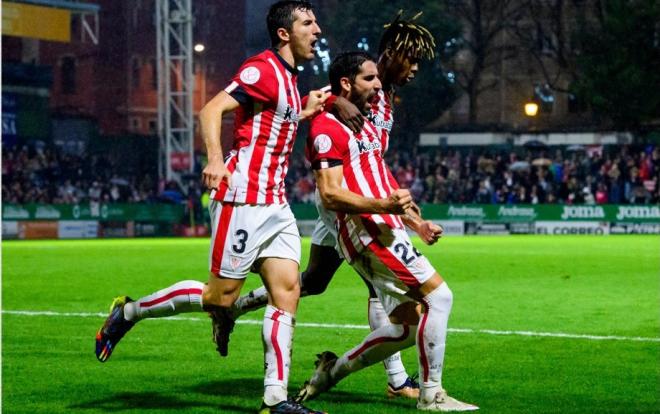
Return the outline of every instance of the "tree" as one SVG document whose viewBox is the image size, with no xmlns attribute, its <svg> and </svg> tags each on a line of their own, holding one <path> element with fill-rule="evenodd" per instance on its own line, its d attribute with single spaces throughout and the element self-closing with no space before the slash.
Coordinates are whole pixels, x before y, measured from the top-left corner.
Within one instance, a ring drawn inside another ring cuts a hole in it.
<svg viewBox="0 0 660 414">
<path fill-rule="evenodd" d="M 577 78 L 577 65 L 576 58 L 579 46 L 576 42 L 575 21 L 583 22 L 589 20 L 587 16 L 593 5 L 593 1 L 569 0 L 538 0 L 526 2 L 526 6 L 523 10 L 518 24 L 513 26 L 513 32 L 521 50 L 534 61 L 548 86 L 554 91 L 566 93 L 570 93 L 570 86 Z"/>
<path fill-rule="evenodd" d="M 383 2 L 379 0 L 345 1 L 330 0 L 323 3 L 318 11 L 319 19 L 323 24 L 324 36 L 329 36 L 332 57 L 342 51 L 349 51 L 361 48 L 376 56 L 378 52 L 378 44 L 385 25 L 393 19 L 400 10 L 404 10 L 404 18 L 410 18 L 418 12 L 424 11 L 418 21 L 430 30 L 434 36 L 437 44 L 436 57 L 433 62 L 422 62 L 416 80 L 401 89 L 397 100 L 403 104 L 396 106 L 395 140 L 404 144 L 416 140 L 422 128 L 451 106 L 456 98 L 455 86 L 447 78 L 443 68 L 443 62 L 447 61 L 455 51 L 451 39 L 457 38 L 461 27 L 448 17 L 443 4 L 432 0 L 419 0 L 414 2 L 398 0 Z"/>
<path fill-rule="evenodd" d="M 493 79 L 485 82 L 482 75 L 490 68 L 516 56 L 516 49 L 510 44 L 501 40 L 501 36 L 509 30 L 527 5 L 527 1 L 513 0 L 445 0 L 446 8 L 449 15 L 460 21 L 464 28 L 463 33 L 458 42 L 460 49 L 450 63 L 457 82 L 467 95 L 469 100 L 469 122 L 474 123 L 478 121 L 479 108 L 478 101 L 480 95 L 485 91 L 497 86 L 499 80 Z"/>
<path fill-rule="evenodd" d="M 586 21 L 579 35 L 583 50 L 577 60 L 580 75 L 574 86 L 575 93 L 589 103 L 596 114 L 609 118 L 614 122 L 614 127 L 624 129 L 639 130 L 644 122 L 660 118 L 660 4 L 655 0 L 602 0 L 599 4 L 600 8 L 597 21 L 590 23 Z"/>
</svg>

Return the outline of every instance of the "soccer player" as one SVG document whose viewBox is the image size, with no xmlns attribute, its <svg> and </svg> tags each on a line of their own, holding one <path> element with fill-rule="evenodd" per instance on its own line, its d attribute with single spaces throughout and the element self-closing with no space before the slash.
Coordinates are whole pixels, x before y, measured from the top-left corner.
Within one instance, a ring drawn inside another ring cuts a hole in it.
<svg viewBox="0 0 660 414">
<path fill-rule="evenodd" d="M 200 122 L 209 160 L 202 174 L 203 183 L 212 190 L 210 208 L 213 227 L 209 260 L 210 275 L 207 284 L 196 281 L 183 281 L 136 301 L 124 296 L 114 301 L 108 318 L 96 337 L 96 357 L 103 362 L 107 360 L 119 341 L 133 325 L 144 318 L 163 317 L 185 312 L 206 311 L 212 318 L 215 341 L 221 354 L 226 354 L 226 339 L 222 338 L 225 315 L 236 299 L 250 269 L 260 273 L 270 298 L 264 317 L 262 334 L 265 364 L 264 397 L 260 413 L 297 414 L 318 413 L 286 398 L 296 310 L 300 292 L 298 273 L 300 257 L 300 239 L 295 220 L 285 197 L 284 180 L 299 121 L 321 110 L 326 94 L 313 90 L 303 110 L 297 86 L 297 65 L 313 58 L 315 44 L 321 32 L 309 2 L 289 0 L 278 2 L 271 6 L 267 18 L 268 29 L 273 47 L 246 60 L 228 86 L 205 105 L 200 114 Z M 236 110 L 233 148 L 224 161 L 219 138 L 222 115 Z"/>
<path fill-rule="evenodd" d="M 439 236 L 441 229 L 430 221 L 424 221 L 411 207 L 411 202 L 404 206 L 404 214 L 396 215 L 383 207 L 392 198 L 404 199 L 408 191 L 399 189 L 383 158 L 384 143 L 380 132 L 372 122 L 366 119 L 360 132 L 354 133 L 329 112 L 325 111 L 313 119 L 307 148 L 323 207 L 336 213 L 336 225 L 338 229 L 338 243 L 345 258 L 360 275 L 371 283 L 392 323 L 375 329 L 359 344 L 340 357 L 328 351 L 319 355 L 316 371 L 299 392 L 298 401 L 305 401 L 327 390 L 351 373 L 381 361 L 395 352 L 417 344 L 421 391 L 417 401 L 417 409 L 429 411 L 473 411 L 479 407 L 461 402 L 448 396 L 442 385 L 442 373 L 448 320 L 453 300 L 452 292 L 430 263 L 413 245 L 404 228 L 404 224 L 414 230 Z M 364 52 L 352 52 L 339 55 L 331 65 L 329 75 L 333 94 L 347 98 L 367 114 L 370 108 L 370 100 L 381 88 L 376 63 Z M 418 302 L 425 310 L 420 316 Z"/>
<path fill-rule="evenodd" d="M 413 80 L 418 70 L 418 64 L 421 59 L 433 59 L 435 42 L 431 33 L 423 26 L 415 22 L 421 12 L 408 21 L 403 19 L 400 12 L 393 22 L 387 25 L 379 43 L 378 75 L 383 85 L 371 102 L 370 111 L 367 116 L 377 129 L 381 138 L 383 154 L 387 149 L 389 142 L 389 137 L 394 121 L 392 104 L 397 88 L 401 87 Z M 316 295 L 323 293 L 343 260 L 336 250 L 337 235 L 334 225 L 334 213 L 327 213 L 317 196 L 316 204 L 320 215 L 314 230 L 307 269 L 301 275 L 301 296 Z M 404 397 L 417 399 L 419 392 L 419 385 L 408 375 L 398 352 L 383 360 L 388 379 L 386 390 L 388 397 Z M 245 313 L 265 306 L 268 301 L 267 293 L 265 287 L 260 287 L 239 298 L 232 309 L 232 317 L 237 318 Z M 369 290 L 368 317 L 372 331 L 390 323 L 388 316 L 369 282 L 365 281 Z M 364 119 L 359 109 L 339 97 L 335 97 L 336 112 L 345 111 L 346 124 L 356 133 L 361 130 Z M 427 245 L 435 241 L 433 233 L 419 234 Z"/>
</svg>

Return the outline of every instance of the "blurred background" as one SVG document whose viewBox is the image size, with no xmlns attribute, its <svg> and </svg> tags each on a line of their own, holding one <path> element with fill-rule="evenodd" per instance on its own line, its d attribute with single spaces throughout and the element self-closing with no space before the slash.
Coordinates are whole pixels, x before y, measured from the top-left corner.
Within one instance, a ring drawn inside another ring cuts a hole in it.
<svg viewBox="0 0 660 414">
<path fill-rule="evenodd" d="M 660 3 L 653 0 L 474 0 L 358 1 L 316 0 L 314 9 L 323 31 L 315 60 L 300 67 L 299 89 L 303 92 L 326 85 L 329 62 L 340 51 L 360 49 L 376 54 L 382 28 L 403 8 L 406 18 L 423 11 L 419 21 L 430 29 L 437 41 L 436 60 L 423 63 L 415 81 L 398 91 L 395 102 L 396 120 L 387 161 L 400 184 L 411 190 L 427 216 L 444 224 L 449 234 L 500 234 L 521 233 L 570 234 L 660 233 Z M 2 2 L 2 238 L 78 238 L 174 235 L 199 236 L 208 235 L 207 195 L 200 185 L 200 173 L 206 161 L 196 115 L 205 103 L 225 86 L 245 58 L 270 46 L 264 21 L 271 0 L 18 0 Z M 314 179 L 302 154 L 307 130 L 302 126 L 288 174 L 288 193 L 303 234 L 308 233 L 317 214 L 313 205 Z M 225 149 L 231 143 L 232 117 L 225 117 L 222 138 Z"/>
</svg>

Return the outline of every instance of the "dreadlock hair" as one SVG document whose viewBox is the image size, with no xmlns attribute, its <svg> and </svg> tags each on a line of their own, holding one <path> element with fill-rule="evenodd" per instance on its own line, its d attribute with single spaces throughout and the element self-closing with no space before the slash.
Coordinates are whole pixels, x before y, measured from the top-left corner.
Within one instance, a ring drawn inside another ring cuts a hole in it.
<svg viewBox="0 0 660 414">
<path fill-rule="evenodd" d="M 400 10 L 395 18 L 391 23 L 384 25 L 385 31 L 382 36 L 379 45 L 379 55 L 388 49 L 397 54 L 401 53 L 411 58 L 421 60 L 422 58 L 433 59 L 435 55 L 434 49 L 436 45 L 433 35 L 424 27 L 414 22 L 423 12 L 419 12 L 408 21 L 402 19 L 403 10 Z"/>
<path fill-rule="evenodd" d="M 309 1 L 291 0 L 283 0 L 271 5 L 267 17 L 267 23 L 268 31 L 271 41 L 271 45 L 275 47 L 281 42 L 277 33 L 278 28 L 283 28 L 290 32 L 293 26 L 294 19 L 294 13 L 296 10 L 309 11 L 313 11 L 313 6 Z"/>
</svg>

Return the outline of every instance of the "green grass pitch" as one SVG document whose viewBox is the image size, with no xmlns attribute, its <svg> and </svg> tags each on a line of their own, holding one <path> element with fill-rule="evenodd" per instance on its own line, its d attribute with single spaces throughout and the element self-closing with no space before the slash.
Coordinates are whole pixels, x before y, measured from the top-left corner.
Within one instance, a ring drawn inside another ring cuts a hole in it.
<svg viewBox="0 0 660 414">
<path fill-rule="evenodd" d="M 451 395 L 480 405 L 484 413 L 660 413 L 660 238 L 656 236 L 564 237 L 523 236 L 445 238 L 434 247 L 419 247 L 447 280 L 454 293 L 443 380 Z M 211 341 L 209 320 L 204 314 L 189 314 L 182 320 L 149 320 L 140 323 L 125 337 L 107 364 L 98 363 L 93 352 L 93 338 L 113 297 L 124 293 L 136 298 L 183 279 L 206 280 L 208 241 L 179 239 L 24 242 L 4 241 L 2 247 L 2 413 L 254 413 L 261 403 L 263 361 L 258 312 L 246 315 L 232 336 L 228 358 L 219 358 Z M 324 295 L 301 300 L 289 389 L 292 393 L 311 374 L 316 353 L 328 349 L 340 354 L 359 342 L 368 331 L 343 325 L 366 325 L 367 291 L 349 267 L 344 264 Z M 384 394 L 386 380 L 381 364 L 352 375 L 309 406 L 332 413 L 414 413 L 414 401 L 388 401 Z M 410 374 L 417 371 L 415 349 L 406 350 L 403 355 Z M 562 334 L 553 336 L 521 335 L 516 331 Z M 245 289 L 257 287 L 258 277 L 250 275 Z M 334 324 L 338 327 L 310 327 L 308 323 Z M 309 239 L 303 240 L 303 253 L 309 249 Z"/>
</svg>

